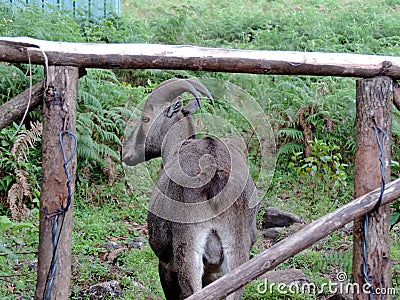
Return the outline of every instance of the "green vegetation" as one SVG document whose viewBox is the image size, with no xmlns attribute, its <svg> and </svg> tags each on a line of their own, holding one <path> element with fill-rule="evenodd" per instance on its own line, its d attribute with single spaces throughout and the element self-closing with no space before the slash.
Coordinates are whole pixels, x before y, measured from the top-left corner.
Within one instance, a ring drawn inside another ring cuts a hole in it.
<svg viewBox="0 0 400 300">
<path fill-rule="evenodd" d="M 156 299 L 163 296 L 158 278 L 156 258 L 148 245 L 145 228 L 147 203 L 152 187 L 147 172 L 154 178 L 159 170 L 159 160 L 133 169 L 121 166 L 119 155 L 127 124 L 138 113 L 135 109 L 159 82 L 175 76 L 184 77 L 215 78 L 236 84 L 253 96 L 270 116 L 276 139 L 278 154 L 276 171 L 261 207 L 275 206 L 300 215 L 309 223 L 349 201 L 353 192 L 352 173 L 354 152 L 355 78 L 295 76 L 273 76 L 154 70 L 87 70 L 88 74 L 79 80 L 79 90 L 77 126 L 78 138 L 78 168 L 75 194 L 73 240 L 72 299 L 79 299 L 79 291 L 96 283 L 116 279 L 122 287 L 125 299 Z M 85 42 L 123 42 L 164 43 L 247 49 L 343 52 L 400 56 L 399 0 L 356 1 L 328 0 L 226 1 L 189 1 L 163 0 L 159 1 L 125 0 L 122 4 L 122 15 L 111 19 L 97 20 L 75 19 L 61 12 L 47 13 L 32 7 L 23 10 L 12 10 L 6 5 L 0 5 L 0 36 L 27 36 L 47 40 Z M 38 200 L 40 196 L 41 166 L 41 107 L 31 113 L 17 133 L 17 123 L 0 130 L 0 299 L 32 299 L 35 284 L 36 253 L 38 244 Z M 322 284 L 342 269 L 349 275 L 351 266 L 351 235 L 338 231 L 284 263 L 280 268 L 300 267 L 313 283 Z M 29 87 L 29 65 L 0 62 L 0 105 Z M 398 202 L 393 205 L 391 247 L 393 283 L 400 295 L 400 233 L 399 229 L 400 207 Z M 400 112 L 394 108 L 392 174 L 394 179 L 400 176 Z M 246 288 L 246 299 L 304 299 L 304 295 L 283 296 L 275 291 L 261 295 L 257 291 L 257 280 Z M 306 128 L 312 131 L 311 156 L 305 158 L 306 145 L 304 134 Z M 34 84 L 43 78 L 43 66 L 32 66 Z M 118 242 L 122 250 L 109 251 L 104 245 L 109 241 Z M 261 235 L 251 254 L 261 252 L 265 247 Z M 143 243 L 139 250 L 126 245 L 139 238 Z M 235 114 L 228 113 L 232 124 L 240 123 Z M 262 182 L 258 182 L 260 187 L 267 186 Z"/>
</svg>

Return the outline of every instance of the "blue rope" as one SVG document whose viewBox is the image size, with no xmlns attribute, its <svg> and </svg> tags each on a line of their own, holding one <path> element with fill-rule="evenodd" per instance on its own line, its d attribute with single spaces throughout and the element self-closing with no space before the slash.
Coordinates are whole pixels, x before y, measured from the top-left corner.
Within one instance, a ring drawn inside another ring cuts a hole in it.
<svg viewBox="0 0 400 300">
<path fill-rule="evenodd" d="M 381 181 L 381 187 L 379 199 L 374 207 L 373 211 L 377 210 L 381 204 L 382 199 L 385 188 L 385 179 L 386 175 L 385 162 L 385 156 L 384 149 L 385 141 L 387 136 L 386 133 L 381 127 L 374 125 L 374 129 L 380 152 L 380 156 L 379 161 L 380 161 Z M 380 137 L 380 133 L 382 133 L 382 138 Z"/>
<path fill-rule="evenodd" d="M 369 216 L 370 215 L 366 215 L 364 221 L 364 234 L 363 253 L 363 277 L 366 284 L 370 287 L 371 287 L 371 284 L 369 280 L 368 274 L 368 270 L 367 257 L 368 253 L 367 244 L 368 228 L 369 220 L 368 222 Z M 369 292 L 369 299 L 372 300 L 372 294 L 370 289 Z"/>
<path fill-rule="evenodd" d="M 56 269 L 56 262 L 58 254 L 57 253 L 57 243 L 58 245 L 57 237 L 57 233 L 58 215 L 55 215 L 52 228 L 52 233 L 53 253 L 49 273 L 46 284 L 45 294 L 44 295 L 44 299 L 50 299 L 51 286 L 52 286 Z"/>
<path fill-rule="evenodd" d="M 68 191 L 67 204 L 65 208 L 65 212 L 69 207 L 71 203 L 73 195 L 73 192 L 71 187 L 72 179 L 72 175 L 68 168 L 68 165 L 72 160 L 76 152 L 77 148 L 77 139 L 75 135 L 71 132 L 67 130 L 64 132 L 60 132 L 59 137 L 62 154 L 64 162 L 64 170 L 67 177 L 67 189 Z M 72 141 L 70 145 L 70 149 L 72 149 L 70 156 L 67 159 L 66 156 L 63 141 L 63 135 L 65 134 L 72 138 Z M 73 148 L 72 147 L 72 142 L 74 143 Z"/>
<path fill-rule="evenodd" d="M 63 165 L 64 169 L 67 179 L 67 184 L 66 182 L 68 193 L 67 200 L 65 208 L 61 203 L 61 207 L 56 210 L 54 214 L 54 219 L 52 229 L 52 235 L 53 253 L 51 262 L 46 282 L 46 285 L 44 293 L 44 299 L 49 300 L 52 286 L 54 280 L 56 269 L 56 263 L 58 254 L 57 251 L 59 241 L 63 227 L 66 213 L 67 212 L 72 201 L 73 193 L 71 186 L 72 180 L 72 175 L 68 167 L 73 158 L 76 153 L 77 147 L 77 139 L 75 135 L 70 131 L 66 130 L 59 133 L 59 137 L 60 145 L 64 163 Z M 63 135 L 67 135 L 72 138 L 70 144 L 71 154 L 67 159 L 63 139 Z M 59 214 L 62 217 L 58 237 L 57 234 L 57 230 L 59 218 Z"/>
<path fill-rule="evenodd" d="M 385 156 L 384 149 L 386 136 L 386 133 L 381 127 L 374 125 L 374 129 L 380 153 L 379 162 L 380 160 L 381 184 L 381 188 L 379 198 L 372 211 L 373 212 L 377 210 L 380 207 L 382 200 L 385 188 L 385 179 L 386 175 L 385 164 Z M 369 220 L 370 214 L 366 214 L 364 221 L 364 232 L 363 255 L 363 275 L 365 283 L 371 288 L 371 284 L 369 280 L 368 271 L 367 258 L 368 252 L 367 245 Z M 372 300 L 372 295 L 373 295 L 371 291 L 369 291 L 369 299 Z M 381 136 L 382 133 L 382 138 Z"/>
</svg>

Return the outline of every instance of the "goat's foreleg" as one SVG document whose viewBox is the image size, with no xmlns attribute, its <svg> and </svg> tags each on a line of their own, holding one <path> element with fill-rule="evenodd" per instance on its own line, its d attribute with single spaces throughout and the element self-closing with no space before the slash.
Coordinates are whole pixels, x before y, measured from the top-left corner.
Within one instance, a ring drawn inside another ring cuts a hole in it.
<svg viewBox="0 0 400 300">
<path fill-rule="evenodd" d="M 172 300 L 183 299 L 179 285 L 177 275 L 177 273 L 172 270 L 171 271 L 171 266 L 161 261 L 159 261 L 159 274 L 161 283 L 165 296 L 167 300 Z"/>
</svg>

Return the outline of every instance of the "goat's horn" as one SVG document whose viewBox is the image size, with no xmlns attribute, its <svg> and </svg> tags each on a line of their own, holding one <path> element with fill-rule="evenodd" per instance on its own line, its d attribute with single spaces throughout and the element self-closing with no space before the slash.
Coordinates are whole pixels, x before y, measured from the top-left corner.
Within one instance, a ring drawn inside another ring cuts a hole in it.
<svg viewBox="0 0 400 300">
<path fill-rule="evenodd" d="M 185 81 L 189 82 L 195 89 L 203 95 L 207 97 L 210 101 L 213 106 L 214 106 L 214 103 L 213 98 L 209 90 L 200 82 L 194 79 L 188 78 L 190 79 L 185 79 Z M 175 78 L 171 78 L 159 84 L 155 89 L 156 90 L 166 85 L 166 84 L 170 84 L 172 82 L 177 81 L 182 79 Z"/>
<path fill-rule="evenodd" d="M 185 92 L 189 92 L 195 97 L 198 102 L 200 101 L 200 97 L 195 87 L 190 83 L 184 80 L 175 79 L 171 79 L 166 83 L 162 82 L 160 87 L 159 85 L 150 95 L 146 103 L 145 108 L 146 110 L 146 106 L 161 107 L 166 103 L 171 102 L 176 98 Z"/>
<path fill-rule="evenodd" d="M 181 80 L 177 78 L 171 78 L 169 79 L 164 81 L 159 84 L 153 91 L 153 92 L 158 89 L 166 85 L 176 81 Z"/>
<path fill-rule="evenodd" d="M 209 99 L 213 107 L 214 105 L 214 101 L 212 96 L 208 89 L 201 83 L 199 81 L 191 79 L 186 79 L 187 83 L 188 82 L 198 91 Z M 200 103 L 198 103 L 199 105 L 200 108 Z"/>
</svg>

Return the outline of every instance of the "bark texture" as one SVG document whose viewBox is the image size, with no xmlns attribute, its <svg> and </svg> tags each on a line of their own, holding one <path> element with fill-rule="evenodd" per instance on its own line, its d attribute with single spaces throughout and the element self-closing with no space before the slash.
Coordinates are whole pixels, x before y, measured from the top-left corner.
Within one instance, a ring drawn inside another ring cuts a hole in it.
<svg viewBox="0 0 400 300">
<path fill-rule="evenodd" d="M 354 180 L 355 198 L 363 195 L 381 186 L 382 179 L 380 167 L 380 152 L 374 127 L 376 125 L 383 129 L 387 135 L 384 146 L 384 164 L 386 172 L 385 180 L 387 184 L 390 180 L 391 142 L 393 95 L 394 87 L 393 80 L 388 77 L 376 77 L 357 81 L 356 126 L 356 140 L 357 146 L 355 158 Z M 353 230 L 354 238 L 353 261 L 353 281 L 361 287 L 365 284 L 363 269 L 363 247 L 365 238 L 368 251 L 367 256 L 368 275 L 372 293 L 378 292 L 382 288 L 391 288 L 390 244 L 389 231 L 389 223 L 390 213 L 388 205 L 383 205 L 377 210 L 368 215 L 368 230 L 367 237 L 364 236 L 364 226 L 365 216 L 355 219 Z M 354 294 L 354 300 L 369 299 L 368 293 Z M 391 295 L 374 294 L 372 299 L 391 299 Z"/>
<path fill-rule="evenodd" d="M 42 181 L 40 203 L 39 246 L 38 259 L 38 269 L 35 299 L 44 299 L 51 261 L 53 256 L 52 228 L 55 221 L 54 213 L 61 207 L 66 207 L 68 197 L 67 184 L 67 178 L 63 166 L 64 162 L 59 141 L 59 135 L 67 123 L 69 131 L 76 133 L 76 112 L 78 77 L 78 69 L 73 67 L 60 67 L 50 66 L 47 76 L 47 84 L 44 97 L 43 111 L 44 115 L 43 126 L 42 149 Z M 72 202 L 66 213 L 61 233 L 62 215 L 58 216 L 57 236 L 60 235 L 57 250 L 56 270 L 50 293 L 50 299 L 67 300 L 71 270 L 71 245 L 72 223 Z M 72 191 L 74 186 L 76 167 L 76 156 L 69 164 L 72 177 Z M 70 157 L 70 138 L 65 135 L 64 140 L 66 157 Z"/>
<path fill-rule="evenodd" d="M 58 42 L 46 41 L 28 38 L 1 37 L 0 42 L 0 61 L 28 63 L 28 52 L 33 64 L 44 64 L 46 55 L 49 65 L 60 65 L 97 68 L 156 69 L 194 70 L 199 71 L 226 72 L 265 74 L 344 76 L 365 78 L 381 75 L 385 75 L 400 79 L 400 58 L 387 56 L 334 53 L 246 50 L 215 48 L 210 48 L 181 45 L 137 44 L 93 44 Z"/>
</svg>

